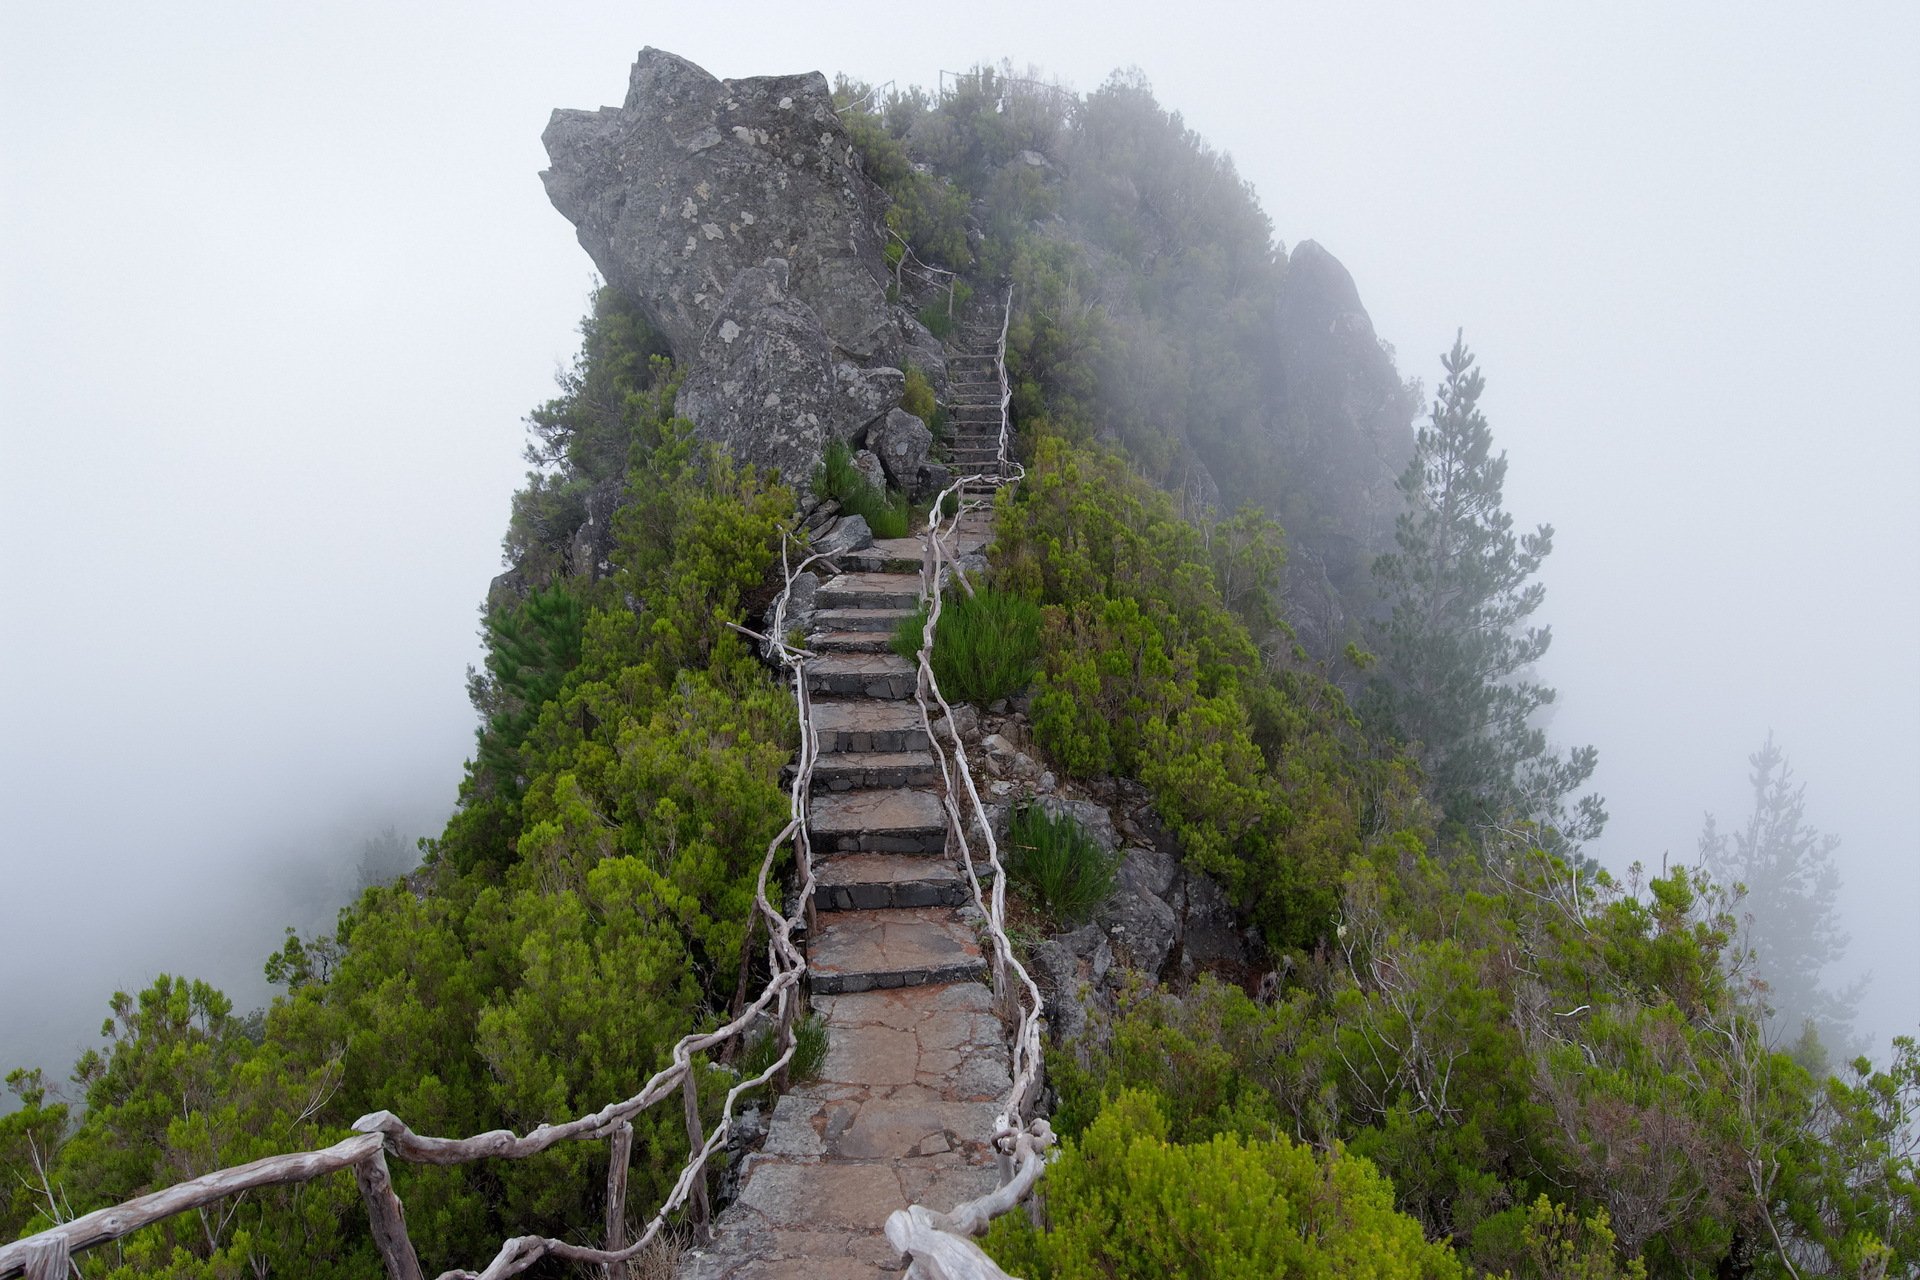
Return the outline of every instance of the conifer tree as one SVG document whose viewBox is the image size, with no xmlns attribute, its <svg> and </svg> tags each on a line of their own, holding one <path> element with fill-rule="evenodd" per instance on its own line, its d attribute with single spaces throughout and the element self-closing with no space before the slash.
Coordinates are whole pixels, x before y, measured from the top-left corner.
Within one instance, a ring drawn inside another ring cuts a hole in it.
<svg viewBox="0 0 1920 1280">
<path fill-rule="evenodd" d="M 1596 835 L 1606 817 L 1599 797 L 1585 796 L 1569 811 L 1566 800 L 1590 778 L 1598 754 L 1589 746 L 1563 756 L 1548 750 L 1544 732 L 1531 723 L 1536 712 L 1554 701 L 1554 690 L 1527 678 L 1527 671 L 1550 647 L 1550 627 L 1527 625 L 1544 598 L 1544 587 L 1532 579 L 1552 547 L 1551 525 L 1518 535 L 1501 504 L 1507 457 L 1494 453 L 1492 432 L 1478 405 L 1485 378 L 1459 335 L 1443 362 L 1446 375 L 1399 486 L 1407 507 L 1396 523 L 1396 551 L 1377 558 L 1374 573 L 1392 613 L 1380 635 L 1384 669 L 1373 690 L 1375 710 L 1405 741 L 1421 745 L 1433 790 L 1451 820 L 1477 832 L 1498 824 L 1533 822 L 1537 841 L 1565 846 Z"/>
<path fill-rule="evenodd" d="M 1841 880 L 1834 858 L 1840 838 L 1819 831 L 1805 820 L 1804 783 L 1795 784 L 1789 762 L 1770 733 L 1760 749 L 1749 758 L 1753 808 L 1742 828 L 1723 834 L 1712 815 L 1707 816 L 1699 843 L 1702 867 L 1715 881 L 1744 888 L 1743 911 L 1759 974 L 1767 984 L 1771 1026 L 1790 1042 L 1811 1031 L 1827 1050 L 1848 1050 L 1861 985 L 1835 991 L 1824 983 L 1825 969 L 1842 958 L 1850 939 L 1839 923 L 1837 903 Z"/>
</svg>

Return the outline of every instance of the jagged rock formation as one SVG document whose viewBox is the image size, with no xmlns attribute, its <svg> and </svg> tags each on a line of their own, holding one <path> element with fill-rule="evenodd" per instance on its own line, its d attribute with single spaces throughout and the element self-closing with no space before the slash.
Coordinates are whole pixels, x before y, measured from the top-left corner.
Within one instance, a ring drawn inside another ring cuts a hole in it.
<svg viewBox="0 0 1920 1280">
<path fill-rule="evenodd" d="M 1374 555 L 1389 548 L 1400 501 L 1395 484 L 1411 453 L 1414 398 L 1376 334 L 1350 273 L 1331 253 L 1309 239 L 1294 246 L 1277 293 L 1274 328 L 1277 443 L 1289 462 L 1276 508 L 1296 552 L 1289 566 L 1290 611 L 1310 648 L 1323 653 L 1338 645 L 1346 631 L 1345 608 L 1370 594 L 1365 572 Z"/>
<path fill-rule="evenodd" d="M 912 360 L 938 379 L 942 369 L 941 347 L 907 312 L 888 303 L 880 221 L 888 199 L 863 173 L 821 73 L 721 81 L 683 58 L 649 47 L 634 62 L 623 107 L 555 111 L 542 137 L 552 165 L 541 175 L 552 203 L 576 226 L 578 238 L 608 282 L 632 296 L 688 372 L 681 408 L 707 436 L 728 445 L 738 458 L 805 474 L 829 439 L 850 439 L 898 401 L 900 367 Z"/>
</svg>

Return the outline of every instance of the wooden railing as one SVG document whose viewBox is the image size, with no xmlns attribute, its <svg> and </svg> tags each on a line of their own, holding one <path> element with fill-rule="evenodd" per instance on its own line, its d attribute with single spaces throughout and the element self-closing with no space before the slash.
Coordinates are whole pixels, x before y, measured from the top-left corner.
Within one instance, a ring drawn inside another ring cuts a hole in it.
<svg viewBox="0 0 1920 1280">
<path fill-rule="evenodd" d="M 628 1262 L 653 1245 L 671 1215 L 685 1207 L 697 1234 L 704 1234 L 709 1216 L 705 1166 L 727 1140 L 737 1099 L 783 1074 L 793 1058 L 805 958 L 793 936 L 812 923 L 814 878 L 806 816 L 817 748 L 806 669 L 814 654 L 784 642 L 786 611 L 796 577 L 822 556 L 809 556 L 795 566 L 783 542 L 784 587 L 776 598 L 770 636 L 755 636 L 789 672 L 798 708 L 801 744 L 790 792 L 789 820 L 767 847 L 756 881 L 755 917 L 767 922 L 769 979 L 757 998 L 722 1027 L 685 1036 L 672 1048 L 671 1061 L 631 1097 L 560 1125 L 542 1124 L 523 1136 L 503 1129 L 458 1139 L 420 1136 L 390 1111 L 375 1112 L 353 1122 L 358 1135 L 321 1150 L 274 1156 L 207 1174 L 0 1246 L 0 1279 L 22 1275 L 31 1280 L 66 1280 L 75 1253 L 119 1239 L 156 1222 L 257 1188 L 306 1182 L 351 1169 L 362 1192 L 374 1241 L 390 1280 L 423 1280 L 423 1272 L 406 1229 L 403 1205 L 392 1188 L 386 1157 L 435 1166 L 534 1156 L 561 1142 L 606 1140 L 610 1145 L 604 1248 L 594 1248 L 546 1237 L 522 1236 L 505 1240 L 483 1271 L 444 1271 L 439 1280 L 503 1280 L 548 1257 L 601 1267 L 606 1280 L 626 1280 Z M 627 1240 L 626 1186 L 634 1116 L 676 1095 L 682 1100 L 691 1152 L 666 1199 L 637 1238 Z M 703 1129 L 693 1059 L 760 1026 L 771 1015 L 781 1051 L 767 1069 L 730 1087 L 713 1131 Z M 791 842 L 795 854 L 799 907 L 786 917 L 769 896 L 769 885 L 780 851 Z"/>
<path fill-rule="evenodd" d="M 934 675 L 931 653 L 943 603 L 943 585 L 962 517 L 987 505 L 967 495 L 990 479 L 996 490 L 1024 478 L 1024 468 L 1013 458 L 1010 416 L 1011 390 L 1004 363 L 1013 292 L 1009 289 L 995 355 L 1001 399 L 996 472 L 959 477 L 935 502 L 924 538 L 923 591 L 928 607 L 918 659 L 917 702 L 943 778 L 948 823 L 976 903 L 985 918 L 986 939 L 992 950 L 993 987 L 1003 1017 L 1012 1025 L 1010 1089 L 991 1138 L 1000 1167 L 1000 1186 L 993 1192 L 943 1213 L 916 1204 L 890 1214 L 885 1229 L 889 1239 L 910 1260 L 908 1280 L 1011 1280 L 971 1239 L 1023 1200 L 1042 1176 L 1054 1138 L 1048 1121 L 1031 1116 L 1042 1081 L 1041 1021 L 1044 1007 L 1038 987 L 1018 959 L 1006 929 L 1006 875 L 991 822 L 958 739 L 953 712 Z M 991 873 L 991 891 L 984 891 L 973 853 L 975 836 Z M 965 576 L 956 565 L 950 577 L 971 593 Z M 935 726 L 933 708 L 944 718 L 946 740 Z"/>
</svg>

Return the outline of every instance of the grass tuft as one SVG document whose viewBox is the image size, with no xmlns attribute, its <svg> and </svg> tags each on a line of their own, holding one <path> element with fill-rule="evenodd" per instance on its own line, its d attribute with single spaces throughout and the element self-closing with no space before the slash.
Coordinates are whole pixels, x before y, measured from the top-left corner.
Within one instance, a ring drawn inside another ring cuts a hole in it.
<svg viewBox="0 0 1920 1280">
<path fill-rule="evenodd" d="M 1021 693 L 1035 676 L 1040 655 L 1042 614 L 1039 606 L 1025 597 L 981 586 L 973 597 L 956 588 L 946 593 L 932 656 L 934 674 L 947 698 L 983 705 Z M 918 656 L 925 616 L 922 610 L 898 624 L 892 643 L 895 652 L 910 659 Z"/>
<path fill-rule="evenodd" d="M 795 1024 L 796 1053 L 789 1064 L 791 1079 L 796 1083 L 816 1078 L 824 1064 L 828 1038 L 823 1016 L 814 1012 Z M 755 1037 L 742 1052 L 736 1066 L 742 1078 L 751 1078 L 760 1074 L 779 1057 L 780 1048 L 776 1029 L 770 1028 Z"/>
<path fill-rule="evenodd" d="M 852 450 L 845 442 L 837 441 L 827 447 L 813 485 L 816 495 L 839 502 L 844 513 L 864 517 L 875 538 L 895 538 L 907 536 L 911 521 L 910 506 L 906 495 L 875 486 L 854 467 Z"/>
<path fill-rule="evenodd" d="M 1007 866 L 1010 879 L 1029 894 L 1036 904 L 1058 923 L 1083 923 L 1112 894 L 1115 882 L 1114 862 L 1075 820 L 1065 815 L 1054 816 L 1031 804 L 1014 810 L 1008 836 Z"/>
</svg>

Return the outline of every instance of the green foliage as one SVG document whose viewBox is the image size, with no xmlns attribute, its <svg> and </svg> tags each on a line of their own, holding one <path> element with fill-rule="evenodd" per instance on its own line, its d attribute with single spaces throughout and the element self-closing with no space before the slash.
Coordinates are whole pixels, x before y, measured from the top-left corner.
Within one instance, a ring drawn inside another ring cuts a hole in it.
<svg viewBox="0 0 1920 1280">
<path fill-rule="evenodd" d="M 1007 869 L 1012 882 L 1021 887 L 1050 918 L 1061 924 L 1080 924 L 1113 894 L 1115 871 L 1114 861 L 1070 815 L 1050 813 L 1036 804 L 1017 808 L 1011 816 L 1007 840 Z"/>
<path fill-rule="evenodd" d="M 936 415 L 938 408 L 933 388 L 925 374 L 918 366 L 909 364 L 906 369 L 901 406 L 906 412 L 930 424 Z"/>
<path fill-rule="evenodd" d="M 1168 1121 L 1154 1096 L 1126 1091 L 1054 1163 L 1043 1183 L 1048 1230 L 1035 1230 L 1020 1213 L 1001 1217 L 982 1243 L 1003 1268 L 1035 1280 L 1100 1280 L 1175 1277 L 1329 1277 L 1359 1275 L 1447 1280 L 1461 1275 L 1459 1264 L 1444 1247 L 1423 1240 L 1418 1224 L 1394 1211 L 1391 1189 L 1367 1162 L 1337 1150 L 1322 1156 L 1283 1137 L 1243 1139 L 1230 1133 L 1192 1144 L 1169 1141 Z"/>
<path fill-rule="evenodd" d="M 1001 513 L 993 555 L 995 586 L 1043 604 L 1041 671 L 1034 683 L 1032 714 L 1036 740 L 1067 773 L 1083 777 L 1124 774 L 1145 782 L 1189 862 L 1219 878 L 1275 945 L 1309 944 L 1329 927 L 1342 872 L 1371 829 L 1404 825 L 1396 780 L 1403 766 L 1368 758 L 1356 724 L 1337 689 L 1291 665 L 1291 649 L 1277 623 L 1271 596 L 1284 558 L 1279 530 L 1251 511 L 1202 527 L 1180 519 L 1169 496 L 1132 474 L 1116 456 L 1077 450 L 1056 437 L 1038 438 L 1026 480 Z"/>
<path fill-rule="evenodd" d="M 59 1208 L 59 1194 L 51 1179 L 51 1165 L 69 1126 L 69 1107 L 53 1097 L 40 1069 L 13 1069 L 6 1077 L 6 1086 L 19 1105 L 8 1114 L 0 1115 L 0 1192 L 0 1242 L 16 1238 L 30 1222 Z"/>
<path fill-rule="evenodd" d="M 1396 552 L 1379 557 L 1373 569 L 1392 614 L 1380 637 L 1383 668 L 1370 689 L 1381 721 L 1409 742 L 1421 744 L 1434 792 L 1451 820 L 1475 835 L 1501 823 L 1531 822 L 1554 847 L 1574 847 L 1598 834 L 1606 816 L 1600 799 L 1588 794 L 1569 812 L 1565 801 L 1592 775 L 1598 755 L 1590 746 L 1563 758 L 1548 750 L 1544 732 L 1531 724 L 1536 712 L 1553 702 L 1554 691 L 1524 677 L 1551 644 L 1550 628 L 1525 626 L 1544 598 L 1544 586 L 1531 580 L 1552 548 L 1551 526 L 1518 536 L 1501 504 L 1507 458 L 1492 453 L 1492 433 L 1477 404 L 1485 380 L 1461 338 L 1443 359 L 1447 376 L 1399 485 L 1408 507 L 1396 522 Z"/>
<path fill-rule="evenodd" d="M 1017 595 L 982 585 L 971 595 L 958 589 L 945 592 L 932 655 L 933 672 L 948 699 L 983 705 L 1021 693 L 1035 677 L 1041 648 L 1042 613 L 1036 603 Z M 925 623 L 924 609 L 898 624 L 892 643 L 895 652 L 911 660 L 918 657 Z"/>
<path fill-rule="evenodd" d="M 1498 1266 L 1503 1280 L 1644 1280 L 1647 1273 L 1644 1263 L 1636 1257 L 1623 1264 L 1614 1255 L 1615 1238 L 1604 1209 L 1584 1218 L 1543 1194 L 1530 1205 L 1490 1217 L 1475 1233 L 1473 1252 L 1487 1267 Z"/>
<path fill-rule="evenodd" d="M 86 1113 L 76 1129 L 64 1134 L 65 1107 L 49 1107 L 37 1072 L 9 1078 L 27 1106 L 13 1125 L 0 1121 L 0 1142 L 29 1140 L 26 1197 L 13 1200 L 16 1211 L 31 1203 L 33 1216 L 9 1221 L 15 1229 L 38 1230 L 51 1223 L 54 1202 L 62 1220 L 210 1172 L 280 1152 L 325 1145 L 334 1139 L 312 1114 L 338 1085 L 342 1066 L 339 1051 L 309 1066 L 296 1061 L 278 1043 L 257 1041 L 251 1024 L 234 1016 L 229 1000 L 207 984 L 163 975 L 138 995 L 115 993 L 103 1032 L 105 1051 L 87 1051 L 76 1065 L 74 1079 L 85 1091 Z M 270 1188 L 235 1202 L 220 1216 L 172 1218 L 129 1236 L 110 1275 L 173 1274 L 189 1276 L 289 1273 L 327 1277 L 360 1274 L 377 1262 L 342 1224 L 358 1216 L 354 1186 L 332 1180 L 300 1187 Z M 14 1154 L 0 1144 L 0 1159 Z"/>
<path fill-rule="evenodd" d="M 586 518 L 587 495 L 597 486 L 618 483 L 627 471 L 632 456 L 655 449 L 671 416 L 680 376 L 667 357 L 663 339 L 649 328 L 631 299 L 609 286 L 595 292 L 592 312 L 581 322 L 582 348 L 572 367 L 559 376 L 561 395 L 536 408 L 526 419 L 530 437 L 525 456 L 535 469 L 528 474 L 526 487 L 514 496 L 505 554 L 528 580 L 537 583 L 588 567 L 570 565 L 570 539 Z"/>
<path fill-rule="evenodd" d="M 855 468 L 851 449 L 845 442 L 835 440 L 826 450 L 812 486 L 817 496 L 839 502 L 844 513 L 863 517 L 875 538 L 895 538 L 907 536 L 911 524 L 911 508 L 905 495 L 876 486 Z"/>
<path fill-rule="evenodd" d="M 1918 1257 L 1920 1190 L 1911 1125 L 1920 1091 L 1920 1051 L 1903 1039 L 1885 1072 L 1863 1061 L 1823 1084 L 1765 1041 L 1725 893 L 1686 868 L 1628 888 L 1538 850 L 1491 868 L 1463 860 L 1436 863 L 1409 837 L 1373 849 L 1347 873 L 1333 947 L 1295 961 L 1295 980 L 1266 1000 L 1205 980 L 1185 993 L 1134 989 L 1070 1051 L 1049 1056 L 1060 1132 L 1080 1133 L 1130 1089 L 1157 1096 L 1173 1142 L 1283 1132 L 1321 1148 L 1340 1141 L 1391 1179 L 1397 1204 L 1433 1238 L 1448 1237 L 1477 1270 L 1516 1276 L 1700 1275 L 1731 1266 L 1772 1277 L 1782 1245 L 1792 1249 L 1802 1275 L 1854 1275 L 1886 1258 L 1892 1275 Z"/>
</svg>

